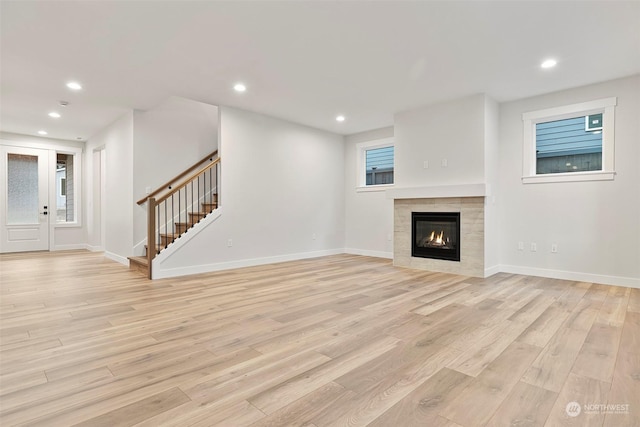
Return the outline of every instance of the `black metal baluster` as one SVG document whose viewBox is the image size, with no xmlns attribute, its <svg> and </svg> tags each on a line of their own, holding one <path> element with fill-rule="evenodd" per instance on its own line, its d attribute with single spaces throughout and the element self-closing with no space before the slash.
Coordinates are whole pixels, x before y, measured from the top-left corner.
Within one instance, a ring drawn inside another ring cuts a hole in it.
<svg viewBox="0 0 640 427">
<path fill-rule="evenodd" d="M 171 197 L 172 203 L 172 210 L 171 208 L 172 214 L 171 218 L 172 228 L 174 231 L 170 234 L 172 234 L 172 239 L 171 237 L 172 243 L 174 239 L 173 236 L 175 229 L 175 225 L 174 206 L 174 195 L 173 193 Z"/>
<path fill-rule="evenodd" d="M 167 211 L 167 201 L 165 200 L 162 202 L 164 203 L 165 225 L 165 236 L 167 232 L 167 218 L 168 220 Z M 165 243 L 164 248 L 166 248 L 167 247 L 166 240 L 165 238 Z"/>
<path fill-rule="evenodd" d="M 150 249 L 156 251 L 156 253 L 159 253 L 158 246 L 159 248 L 158 242 L 160 242 L 160 222 L 159 224 L 160 218 L 160 204 L 159 204 L 155 207 L 157 207 L 157 215 L 156 226 L 158 237 L 157 235 L 156 243 L 154 248 Z"/>
<path fill-rule="evenodd" d="M 178 223 L 182 222 L 181 221 L 181 198 L 180 194 L 182 190 L 181 188 L 178 192 Z M 183 233 L 177 233 L 177 228 L 175 233 L 180 235 Z"/>
</svg>

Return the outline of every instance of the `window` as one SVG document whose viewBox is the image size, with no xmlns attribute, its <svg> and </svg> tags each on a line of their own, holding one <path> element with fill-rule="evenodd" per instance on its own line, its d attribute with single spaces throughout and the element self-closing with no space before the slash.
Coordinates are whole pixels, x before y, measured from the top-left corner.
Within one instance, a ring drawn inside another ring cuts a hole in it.
<svg viewBox="0 0 640 427">
<path fill-rule="evenodd" d="M 614 179 L 614 110 L 616 103 L 616 97 L 600 100 L 537 111 L 523 114 L 524 130 L 523 183 L 604 180 Z"/>
<path fill-rule="evenodd" d="M 358 168 L 358 187 L 359 191 L 375 191 L 375 189 L 383 189 L 394 183 L 394 145 L 392 139 L 382 139 L 363 143 L 357 144 Z"/>
<path fill-rule="evenodd" d="M 63 154 L 58 152 L 56 156 L 56 221 L 59 223 L 72 223 L 76 222 L 77 210 L 76 189 L 74 176 L 76 175 L 75 158 L 75 154 Z"/>
<path fill-rule="evenodd" d="M 370 185 L 393 184 L 394 162 L 394 149 L 393 145 L 388 147 L 376 148 L 365 150 L 366 176 L 365 185 L 369 186 Z"/>
</svg>

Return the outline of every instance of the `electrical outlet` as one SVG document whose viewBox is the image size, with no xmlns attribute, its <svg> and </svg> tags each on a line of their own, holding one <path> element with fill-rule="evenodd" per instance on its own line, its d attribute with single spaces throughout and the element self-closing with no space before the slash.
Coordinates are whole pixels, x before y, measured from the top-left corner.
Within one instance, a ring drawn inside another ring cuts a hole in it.
<svg viewBox="0 0 640 427">
<path fill-rule="evenodd" d="M 518 242 L 518 249 L 519 251 L 523 251 L 524 249 L 524 243 L 522 242 Z"/>
<path fill-rule="evenodd" d="M 441 166 L 443 167 L 447 167 L 448 165 L 448 160 L 445 158 L 443 158 L 441 162 Z"/>
<path fill-rule="evenodd" d="M 232 247 L 233 246 L 233 242 L 232 239 L 228 239 L 227 244 L 228 247 Z"/>
<path fill-rule="evenodd" d="M 551 253 L 557 253 L 558 251 L 558 247 L 557 243 L 552 243 L 551 248 Z"/>
<path fill-rule="evenodd" d="M 423 163 L 423 167 L 424 169 L 428 169 L 429 167 L 429 163 L 426 159 Z"/>
<path fill-rule="evenodd" d="M 312 235 L 312 240 L 316 240 L 316 235 L 314 232 Z"/>
<path fill-rule="evenodd" d="M 530 251 L 532 252 L 536 252 L 537 250 L 537 244 L 533 242 L 530 245 Z"/>
</svg>

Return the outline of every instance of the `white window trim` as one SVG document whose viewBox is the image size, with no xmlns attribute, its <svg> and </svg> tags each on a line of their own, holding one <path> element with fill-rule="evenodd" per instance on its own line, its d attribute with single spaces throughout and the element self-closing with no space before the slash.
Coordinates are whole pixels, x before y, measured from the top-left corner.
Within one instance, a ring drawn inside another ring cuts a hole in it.
<svg viewBox="0 0 640 427">
<path fill-rule="evenodd" d="M 613 180 L 615 176 L 614 161 L 614 137 L 615 125 L 614 112 L 617 101 L 616 96 L 592 101 L 551 108 L 547 109 L 524 113 L 522 117 L 524 125 L 523 146 L 523 171 L 522 182 L 525 184 L 538 183 Z M 604 125 L 602 132 L 602 171 L 596 171 L 544 174 L 536 175 L 536 158 L 535 125 L 541 122 L 558 120 L 596 113 L 602 112 Z"/>
<path fill-rule="evenodd" d="M 357 158 L 356 173 L 356 192 L 370 192 L 383 191 L 394 186 L 394 184 L 388 184 L 366 185 L 366 151 L 369 150 L 378 148 L 393 147 L 395 146 L 393 138 L 385 138 L 383 139 L 374 140 L 356 144 L 356 154 Z M 394 149 L 394 183 L 395 181 L 395 147 Z"/>
</svg>

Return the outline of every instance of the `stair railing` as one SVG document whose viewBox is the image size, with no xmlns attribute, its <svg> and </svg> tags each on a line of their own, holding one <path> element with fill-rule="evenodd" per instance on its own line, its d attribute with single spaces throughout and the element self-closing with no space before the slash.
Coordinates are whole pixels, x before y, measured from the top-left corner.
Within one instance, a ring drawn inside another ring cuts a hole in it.
<svg viewBox="0 0 640 427">
<path fill-rule="evenodd" d="M 164 191 L 172 190 L 175 183 L 181 180 L 195 170 L 199 169 L 207 162 L 212 162 L 218 153 L 217 148 L 215 151 L 209 154 L 185 170 L 150 193 L 143 198 L 137 201 L 137 204 L 140 205 L 144 204 L 149 198 L 156 196 Z"/>
<path fill-rule="evenodd" d="M 149 274 L 151 278 L 151 271 L 152 261 L 160 251 L 165 248 L 219 206 L 221 193 L 219 188 L 221 159 L 217 158 L 210 163 L 195 172 L 179 183 L 174 185 L 167 193 L 157 199 L 151 194 L 145 199 L 148 203 L 147 255 L 149 267 Z"/>
</svg>

